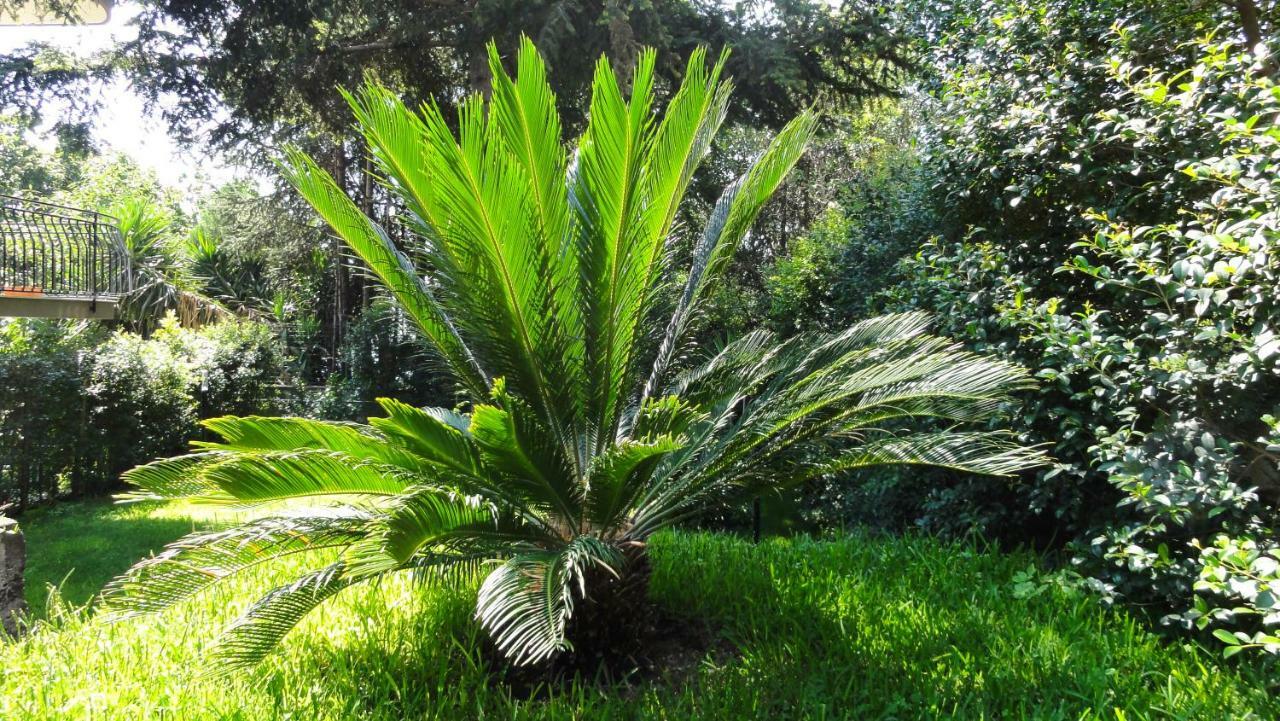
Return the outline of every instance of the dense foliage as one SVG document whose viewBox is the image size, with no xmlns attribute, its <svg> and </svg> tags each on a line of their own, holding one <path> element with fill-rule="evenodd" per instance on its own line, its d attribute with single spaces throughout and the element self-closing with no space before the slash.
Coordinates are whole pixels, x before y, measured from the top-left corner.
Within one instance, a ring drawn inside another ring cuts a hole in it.
<svg viewBox="0 0 1280 721">
<path fill-rule="evenodd" d="M 1115 5 L 1010 2 L 1003 11 L 965 26 L 957 61 L 941 64 L 939 122 L 929 155 L 939 182 L 935 195 L 949 228 L 904 268 L 912 280 L 894 290 L 899 304 L 931 308 L 977 348 L 1013 355 L 1034 368 L 1043 385 L 1022 413 L 1029 438 L 1051 441 L 1058 464 L 1015 487 L 979 482 L 923 507 L 926 517 L 969 517 L 982 528 L 1016 538 L 1073 540 L 1073 559 L 1110 594 L 1167 610 L 1169 624 L 1224 625 L 1275 652 L 1280 614 L 1272 592 L 1280 471 L 1273 420 L 1279 401 L 1280 198 L 1273 180 L 1278 173 L 1280 92 L 1269 74 L 1265 48 L 1243 49 L 1227 28 L 1197 38 L 1141 13 L 1126 15 Z M 1151 54 L 1152 45 L 1173 51 Z"/>
<path fill-rule="evenodd" d="M 195 331 L 183 330 L 171 319 L 148 340 L 131 333 L 112 333 L 89 324 L 15 320 L 0 322 L 0 505 L 13 504 L 19 511 L 40 501 L 64 496 L 100 493 L 117 489 L 121 472 L 137 464 L 180 452 L 197 428 L 196 419 L 234 413 L 263 413 L 275 410 L 275 387 L 285 369 L 271 330 L 257 324 L 225 323 Z"/>
</svg>

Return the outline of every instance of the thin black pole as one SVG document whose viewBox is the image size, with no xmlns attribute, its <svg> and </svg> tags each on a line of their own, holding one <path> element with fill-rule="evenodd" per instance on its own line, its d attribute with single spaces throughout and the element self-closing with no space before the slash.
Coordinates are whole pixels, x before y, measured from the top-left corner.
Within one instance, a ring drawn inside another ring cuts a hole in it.
<svg viewBox="0 0 1280 721">
<path fill-rule="evenodd" d="M 759 544 L 761 537 L 761 502 L 758 497 L 753 500 L 753 543 Z"/>
</svg>

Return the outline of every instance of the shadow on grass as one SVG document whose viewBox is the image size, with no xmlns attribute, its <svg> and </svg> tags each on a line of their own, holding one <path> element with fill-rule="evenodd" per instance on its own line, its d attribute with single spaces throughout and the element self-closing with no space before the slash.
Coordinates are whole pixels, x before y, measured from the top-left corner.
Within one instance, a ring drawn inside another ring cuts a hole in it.
<svg viewBox="0 0 1280 721">
<path fill-rule="evenodd" d="M 25 596 L 35 618 L 45 617 L 49 585 L 59 586 L 62 598 L 75 605 L 87 604 L 106 583 L 136 562 L 182 536 L 209 526 L 189 519 L 157 515 L 158 503 L 116 505 L 109 499 L 96 499 L 88 501 L 66 503 L 28 512 L 18 520 L 26 538 L 27 564 L 25 575 Z"/>
</svg>

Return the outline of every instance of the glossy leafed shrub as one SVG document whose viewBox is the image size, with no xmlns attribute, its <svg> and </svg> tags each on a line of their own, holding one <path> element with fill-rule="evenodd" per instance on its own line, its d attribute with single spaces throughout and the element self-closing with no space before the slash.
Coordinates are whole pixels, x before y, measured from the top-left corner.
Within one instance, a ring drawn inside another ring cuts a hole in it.
<svg viewBox="0 0 1280 721">
<path fill-rule="evenodd" d="M 944 123 L 932 152 L 941 169 L 943 204 L 965 224 L 927 246 L 908 267 L 914 279 L 898 296 L 936 307 L 977 347 L 1002 349 L 1034 367 L 1044 385 L 1022 414 L 1030 436 L 1052 441 L 1059 464 L 1014 491 L 1004 513 L 1054 525 L 1074 538 L 1078 566 L 1113 594 L 1166 609 L 1171 625 L 1217 628 L 1238 643 L 1276 632 L 1275 598 L 1252 590 L 1245 568 L 1217 549 L 1251 546 L 1263 557 L 1274 552 L 1280 494 L 1280 459 L 1270 418 L 1280 404 L 1280 187 L 1274 182 L 1280 171 L 1280 95 L 1260 47 L 1254 53 L 1233 42 L 1231 27 L 1178 44 L 1177 22 L 1157 23 L 1140 14 L 1100 16 L 1065 1 L 1039 3 L 1042 13 L 996 16 L 983 26 L 992 34 L 977 59 L 943 79 Z M 1176 49 L 1157 55 L 1147 51 L 1162 44 Z M 1267 642 L 1248 647 L 1280 650 Z"/>
</svg>

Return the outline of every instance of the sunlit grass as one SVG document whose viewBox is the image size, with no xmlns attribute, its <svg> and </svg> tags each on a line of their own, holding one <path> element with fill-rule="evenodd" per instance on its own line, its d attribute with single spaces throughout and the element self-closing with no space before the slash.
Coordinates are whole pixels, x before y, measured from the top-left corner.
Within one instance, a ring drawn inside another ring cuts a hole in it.
<svg viewBox="0 0 1280 721">
<path fill-rule="evenodd" d="M 1278 718 L 1280 710 L 1258 674 L 1215 667 L 1210 655 L 1188 646 L 1163 644 L 1127 615 L 1100 609 L 1092 598 L 1052 591 L 1024 601 L 1012 595 L 1012 576 L 1033 561 L 1023 554 L 996 554 L 927 539 L 772 540 L 758 546 L 723 535 L 667 534 L 655 539 L 653 597 L 673 612 L 712 619 L 740 653 L 736 659 L 710 656 L 693 672 L 663 683 L 601 688 L 586 684 L 556 690 L 543 700 L 518 700 L 484 668 L 470 593 L 418 587 L 402 579 L 345 593 L 307 620 L 257 672 L 224 679 L 205 679 L 202 652 L 221 629 L 275 579 L 290 578 L 288 566 L 266 567 L 158 616 L 112 624 L 53 602 L 53 615 L 23 641 L 0 647 L 0 719 L 143 719 L 784 718 L 1182 718 L 1187 719 Z M 81 504 L 61 514 L 24 518 L 36 576 L 60 578 L 51 558 L 77 561 L 72 578 L 105 580 L 97 560 L 141 555 L 168 531 L 227 521 L 226 517 L 197 515 L 191 507 L 133 507 Z M 117 538 L 109 554 L 95 541 L 76 554 L 80 536 Z M 146 521 L 177 522 L 140 532 Z"/>
<path fill-rule="evenodd" d="M 141 557 L 194 530 L 204 530 L 220 523 L 231 523 L 237 516 L 237 511 L 183 503 L 161 504 L 155 503 L 117 504 L 108 499 L 59 504 L 30 511 L 21 518 L 21 525 L 29 548 L 26 578 L 27 601 L 37 615 L 43 614 L 47 601 L 48 584 L 58 585 L 64 599 L 76 606 L 88 602 L 107 581 L 130 566 Z"/>
</svg>

